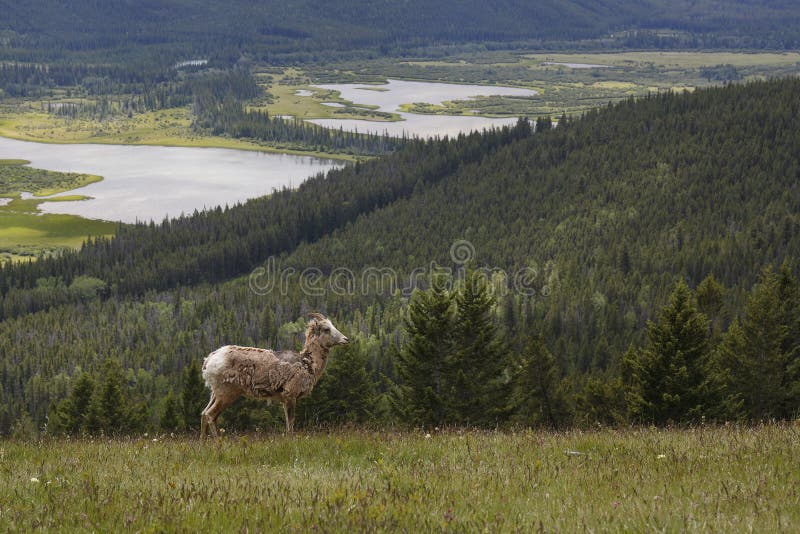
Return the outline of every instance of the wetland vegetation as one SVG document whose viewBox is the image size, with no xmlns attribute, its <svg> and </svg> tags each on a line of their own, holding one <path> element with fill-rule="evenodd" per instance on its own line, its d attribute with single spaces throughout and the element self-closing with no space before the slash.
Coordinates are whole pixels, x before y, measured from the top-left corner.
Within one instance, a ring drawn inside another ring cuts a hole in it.
<svg viewBox="0 0 800 534">
<path fill-rule="evenodd" d="M 102 180 L 99 176 L 74 173 L 63 173 L 31 168 L 28 160 L 17 160 L 1 159 L 0 164 L 0 197 L 9 200 L 0 206 L 0 262 L 16 261 L 59 252 L 65 248 L 80 246 L 88 236 L 109 236 L 116 231 L 117 224 L 103 221 L 94 221 L 75 216 L 42 214 L 38 208 L 42 203 L 79 201 L 88 198 L 82 195 L 58 195 Z M 23 193 L 33 194 L 23 199 Z"/>
</svg>

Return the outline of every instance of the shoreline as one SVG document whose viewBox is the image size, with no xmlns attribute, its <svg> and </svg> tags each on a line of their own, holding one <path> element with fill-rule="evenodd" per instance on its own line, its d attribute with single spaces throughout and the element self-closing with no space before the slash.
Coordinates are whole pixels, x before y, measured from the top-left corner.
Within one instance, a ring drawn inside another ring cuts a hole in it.
<svg viewBox="0 0 800 534">
<path fill-rule="evenodd" d="M 34 138 L 0 127 L 0 138 L 23 142 L 58 145 L 102 145 L 135 146 L 167 147 L 178 148 L 203 148 L 233 150 L 302 156 L 306 156 L 321 159 L 328 159 L 354 162 L 364 158 L 360 158 L 354 155 L 329 153 L 309 150 L 290 149 L 252 143 L 239 142 L 235 139 L 217 138 L 212 137 L 204 138 L 198 143 L 191 140 L 174 139 L 164 143 L 158 142 L 138 142 L 130 143 L 118 138 L 111 138 L 101 141 L 55 139 L 42 139 Z M 228 142 L 212 142 L 216 139 L 220 139 Z M 201 142 L 206 139 L 213 141 L 210 143 Z"/>
</svg>

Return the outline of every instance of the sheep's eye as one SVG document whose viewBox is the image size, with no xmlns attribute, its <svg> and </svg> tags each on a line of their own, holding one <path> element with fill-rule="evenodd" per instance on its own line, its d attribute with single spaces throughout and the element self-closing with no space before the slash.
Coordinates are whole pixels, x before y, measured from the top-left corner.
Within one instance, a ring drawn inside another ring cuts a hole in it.
<svg viewBox="0 0 800 534">
<path fill-rule="evenodd" d="M 328 333 L 330 332 L 330 328 L 328 327 L 324 327 L 323 330 L 324 332 Z"/>
</svg>

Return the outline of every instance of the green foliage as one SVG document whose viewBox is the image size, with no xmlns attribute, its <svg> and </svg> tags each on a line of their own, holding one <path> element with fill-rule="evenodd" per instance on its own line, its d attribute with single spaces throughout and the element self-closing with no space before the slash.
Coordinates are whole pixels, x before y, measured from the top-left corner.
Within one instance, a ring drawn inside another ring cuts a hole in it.
<svg viewBox="0 0 800 534">
<path fill-rule="evenodd" d="M 30 441 L 38 437 L 39 433 L 38 429 L 35 423 L 27 412 L 23 411 L 16 420 L 10 434 L 13 439 Z"/>
<path fill-rule="evenodd" d="M 317 424 L 330 424 L 337 425 L 349 423 L 367 423 L 374 419 L 377 396 L 374 382 L 367 372 L 368 351 L 368 340 L 359 337 L 351 338 L 348 345 L 337 349 L 330 359 L 325 372 L 309 398 L 301 400 L 298 409 L 300 418 L 306 422 Z"/>
<path fill-rule="evenodd" d="M 86 429 L 88 433 L 93 434 L 103 433 L 112 435 L 128 431 L 128 421 L 130 406 L 126 405 L 126 400 L 123 393 L 123 380 L 121 364 L 116 360 L 108 358 L 104 364 L 96 388 L 95 388 L 86 413 Z"/>
<path fill-rule="evenodd" d="M 657 322 L 648 322 L 648 343 L 646 348 L 634 354 L 632 362 L 630 355 L 625 358 L 630 374 L 636 377 L 633 395 L 642 402 L 632 402 L 631 409 L 635 420 L 659 424 L 699 420 L 704 410 L 705 401 L 703 387 L 707 374 L 709 350 L 709 330 L 707 318 L 697 310 L 693 293 L 684 282 L 679 282 L 670 296 L 669 304 L 661 310 Z"/>
<path fill-rule="evenodd" d="M 298 188 L 225 210 L 214 210 L 160 223 L 122 228 L 114 239 L 93 241 L 78 252 L 0 270 L 3 318 L 0 324 L 0 430 L 5 436 L 25 412 L 40 429 L 52 407 L 68 397 L 82 369 L 93 370 L 96 397 L 106 381 L 98 371 L 106 358 L 118 360 L 124 370 L 122 393 L 145 419 L 129 426 L 155 428 L 170 390 L 183 393 L 185 368 L 213 349 L 228 343 L 294 349 L 309 309 L 321 310 L 336 317 L 338 327 L 368 341 L 347 364 L 364 366 L 378 396 L 376 411 L 383 415 L 387 398 L 411 411 L 389 419 L 430 426 L 466 419 L 452 393 L 475 386 L 465 366 L 454 372 L 456 349 L 473 362 L 479 353 L 457 327 L 455 298 L 448 289 L 449 304 L 432 299 L 428 290 L 408 298 L 421 267 L 453 264 L 448 253 L 454 240 L 467 240 L 473 245 L 475 268 L 494 272 L 491 285 L 500 287 L 490 315 L 510 354 L 521 354 L 532 331 L 540 335 L 555 362 L 568 414 L 554 417 L 560 426 L 620 423 L 623 410 L 635 421 L 693 422 L 703 418 L 749 417 L 737 383 L 728 381 L 718 360 L 705 361 L 729 329 L 728 318 L 738 319 L 727 346 L 744 350 L 747 293 L 761 269 L 800 257 L 800 205 L 794 192 L 800 165 L 800 116 L 797 98 L 800 81 L 787 79 L 627 101 L 534 134 L 526 120 L 511 128 L 445 140 L 411 141 L 397 153 L 313 178 Z M 796 406 L 798 311 L 795 305 L 796 267 L 780 269 L 777 312 L 762 304 L 754 317 L 773 318 L 786 328 L 752 332 L 753 339 L 779 337 L 781 343 L 765 344 L 785 371 L 751 376 L 782 384 L 766 417 L 791 417 Z M 280 409 L 242 403 L 225 421 L 228 429 L 279 426 Z M 370 266 L 395 272 L 397 284 L 385 292 L 359 276 Z M 104 281 L 108 290 L 83 301 L 70 289 L 80 276 Z M 331 274 L 356 273 L 353 292 L 333 291 Z M 492 426 L 504 416 L 470 412 L 468 421 Z M 193 426 L 207 397 L 204 391 L 193 408 L 180 411 Z M 298 274 L 311 265 L 322 275 L 313 281 Z M 679 279 L 687 283 L 659 315 Z M 246 278 L 234 278 L 259 265 L 269 267 Z M 103 426 L 99 402 L 91 426 Z M 481 332 L 481 313 L 469 314 Z M 319 405 L 319 414 L 339 413 Z M 694 298 L 685 286 L 698 288 Z"/>
<path fill-rule="evenodd" d="M 503 374 L 509 364 L 509 353 L 495 319 L 495 301 L 484 273 L 475 271 L 467 275 L 462 285 L 454 296 L 456 312 L 451 334 L 453 341 L 450 353 L 446 352 L 446 361 L 449 405 L 452 421 L 463 425 L 494 426 L 506 419 L 507 377 Z"/>
<path fill-rule="evenodd" d="M 72 388 L 69 396 L 58 403 L 52 423 L 52 430 L 56 433 L 62 432 L 70 434 L 77 434 L 87 430 L 87 418 L 90 403 L 93 397 L 94 387 L 95 384 L 91 374 L 85 372 L 80 375 Z"/>
<path fill-rule="evenodd" d="M 507 351 L 495 322 L 495 303 L 483 274 L 478 272 L 469 273 L 458 290 L 447 290 L 453 280 L 441 271 L 432 274 L 430 290 L 415 291 L 404 323 L 407 340 L 401 347 L 395 364 L 400 381 L 393 391 L 393 405 L 399 417 L 409 424 L 433 426 L 447 424 L 456 424 L 488 427 L 496 425 L 504 419 L 506 405 L 504 372 L 509 363 Z"/>
<path fill-rule="evenodd" d="M 30 162 L 23 160 L 2 160 L 7 162 L 11 162 L 16 164 L 7 163 L 0 165 L 0 195 L 5 196 L 21 192 L 29 192 L 35 195 L 49 195 L 78 188 L 100 180 L 100 177 L 84 174 L 59 172 L 33 168 L 27 166 Z"/>
<path fill-rule="evenodd" d="M 572 424 L 580 426 L 620 426 L 629 421 L 625 395 L 625 388 L 621 376 L 615 374 L 610 376 L 586 376 L 581 390 L 574 394 L 574 412 Z"/>
<path fill-rule="evenodd" d="M 725 304 L 726 289 L 717 281 L 712 273 L 702 280 L 695 290 L 695 294 L 698 310 L 710 320 L 711 338 L 712 342 L 717 342 L 721 334 L 729 319 Z"/>
<path fill-rule="evenodd" d="M 556 429 L 564 425 L 568 420 L 569 413 L 566 402 L 566 394 L 562 382 L 562 371 L 558 367 L 556 360 L 540 336 L 531 336 L 527 343 L 522 357 L 515 370 L 512 383 L 512 391 L 509 399 L 512 411 L 512 423 L 528 426 L 543 426 Z"/>
<path fill-rule="evenodd" d="M 246 109 L 245 102 L 259 94 L 260 89 L 252 75 L 240 70 L 235 70 L 227 74 L 204 78 L 193 85 L 193 101 L 192 108 L 195 115 L 193 126 L 196 130 L 209 131 L 214 135 L 226 135 L 236 138 L 249 138 L 270 143 L 281 143 L 293 148 L 366 155 L 386 154 L 401 147 L 404 141 L 380 135 L 352 133 L 323 127 L 297 119 L 289 120 L 279 117 L 270 117 L 267 112 Z"/>
<path fill-rule="evenodd" d="M 777 274 L 768 269 L 762 273 L 761 279 L 751 292 L 741 322 L 735 322 L 726 333 L 716 355 L 725 406 L 730 415 L 750 420 L 781 419 L 795 417 L 800 407 L 800 340 L 797 336 L 797 319 L 800 308 L 800 293 L 797 280 L 785 269 Z"/>
<path fill-rule="evenodd" d="M 792 2 L 751 3 L 745 0 L 727 0 L 722 13 L 718 3 L 707 0 L 683 4 L 661 0 L 612 0 L 591 5 L 577 0 L 543 0 L 533 3 L 522 0 L 507 0 L 497 6 L 474 0 L 431 2 L 416 0 L 400 3 L 377 3 L 364 0 L 340 0 L 322 3 L 314 0 L 293 0 L 269 4 L 232 0 L 223 5 L 210 0 L 164 4 L 98 3 L 92 0 L 76 0 L 67 5 L 53 0 L 37 0 L 23 3 L 3 1 L 0 30 L 7 31 L 0 59 L 18 58 L 68 60 L 77 55 L 90 57 L 89 64 L 131 65 L 127 68 L 117 67 L 125 74 L 156 65 L 172 66 L 183 59 L 207 58 L 215 66 L 258 60 L 286 63 L 323 61 L 344 55 L 360 58 L 383 55 L 401 56 L 412 51 L 444 44 L 462 44 L 466 50 L 507 47 L 521 42 L 540 48 L 624 46 L 641 49 L 680 47 L 796 48 L 798 41 L 798 14 Z M 110 84 L 108 77 L 88 69 L 84 74 L 97 88 Z M 44 69 L 33 76 L 44 86 L 56 77 Z M 17 94 L 20 82 L 2 87 L 11 94 Z"/>
<path fill-rule="evenodd" d="M 200 415 L 208 402 L 209 398 L 209 394 L 203 382 L 199 360 L 194 357 L 184 369 L 183 374 L 183 384 L 180 403 L 183 425 L 186 430 L 199 430 L 200 422 Z"/>
<path fill-rule="evenodd" d="M 109 357 L 104 361 L 100 370 L 96 373 L 83 372 L 76 380 L 68 396 L 59 402 L 52 411 L 51 430 L 54 434 L 125 435 L 142 430 L 146 425 L 146 408 L 143 402 L 137 400 L 134 392 L 126 380 L 125 375 L 119 361 Z"/>
<path fill-rule="evenodd" d="M 430 289 L 414 291 L 404 322 L 406 340 L 398 353 L 395 365 L 399 382 L 392 392 L 392 405 L 399 418 L 409 424 L 421 424 L 431 426 L 444 424 L 449 418 L 448 364 L 447 359 L 453 348 L 453 298 L 447 287 L 449 280 L 445 274 L 436 272 L 432 276 Z"/>
<path fill-rule="evenodd" d="M 451 140 L 432 141 L 412 140 L 397 154 L 309 178 L 295 190 L 287 188 L 224 210 L 220 208 L 162 222 L 121 227 L 113 239 L 98 238 L 87 243 L 80 251 L 66 252 L 58 257 L 24 265 L 6 265 L 0 268 L 0 292 L 3 296 L 0 316 L 8 317 L 47 308 L 57 302 L 72 302 L 75 296 L 62 295 L 57 299 L 36 294 L 32 289 L 35 279 L 54 276 L 69 278 L 79 275 L 92 276 L 105 281 L 117 295 L 139 295 L 152 289 L 172 289 L 178 286 L 220 281 L 250 272 L 268 257 L 290 251 L 304 241 L 311 242 L 355 220 L 360 216 L 412 195 L 415 191 L 446 178 L 463 166 L 467 166 L 508 144 L 532 134 L 527 121 L 521 121 L 516 127 L 499 129 L 485 134 L 474 133 Z"/>
<path fill-rule="evenodd" d="M 69 290 L 76 295 L 79 300 L 84 301 L 91 300 L 103 295 L 107 292 L 107 284 L 102 280 L 88 276 L 79 276 L 74 279 L 70 285 Z"/>
<path fill-rule="evenodd" d="M 687 430 L 637 429 L 590 431 L 526 431 L 511 433 L 472 431 L 417 433 L 366 430 L 326 431 L 287 436 L 281 434 L 226 436 L 218 443 L 202 445 L 195 438 L 51 439 L 36 441 L 3 440 L 0 491 L 5 532 L 65 531 L 115 531 L 268 532 L 484 532 L 569 532 L 596 525 L 613 532 L 750 531 L 754 525 L 787 530 L 800 523 L 800 470 L 796 469 L 800 447 L 795 426 L 783 425 L 700 427 Z"/>
<path fill-rule="evenodd" d="M 162 431 L 169 432 L 178 430 L 180 426 L 178 415 L 178 402 L 172 391 L 170 391 L 164 400 L 164 405 L 163 412 L 159 421 L 159 427 Z"/>
</svg>

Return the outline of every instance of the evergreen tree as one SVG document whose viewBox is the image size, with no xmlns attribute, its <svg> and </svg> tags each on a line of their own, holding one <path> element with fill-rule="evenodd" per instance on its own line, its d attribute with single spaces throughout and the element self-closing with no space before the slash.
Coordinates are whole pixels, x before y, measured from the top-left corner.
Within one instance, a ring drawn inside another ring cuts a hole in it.
<svg viewBox="0 0 800 534">
<path fill-rule="evenodd" d="M 87 430 L 90 434 L 101 433 L 112 434 L 124 432 L 129 429 L 128 410 L 124 397 L 122 371 L 119 361 L 109 357 L 104 362 L 100 377 L 95 388 L 87 410 L 86 425 Z"/>
<path fill-rule="evenodd" d="M 722 383 L 724 403 L 729 416 L 754 420 L 770 418 L 787 418 L 796 415 L 798 350 L 797 340 L 790 340 L 790 333 L 796 326 L 794 317 L 798 306 L 796 283 L 789 273 L 776 274 L 768 270 L 763 273 L 759 284 L 753 288 L 741 322 L 735 322 L 726 334 L 717 353 L 719 372 L 718 381 Z"/>
<path fill-rule="evenodd" d="M 90 373 L 84 372 L 78 377 L 69 396 L 58 404 L 55 413 L 53 430 L 57 432 L 64 432 L 72 434 L 78 433 L 86 429 L 86 419 L 94 388 L 94 381 Z"/>
<path fill-rule="evenodd" d="M 349 344 L 337 350 L 330 362 L 323 377 L 310 397 L 303 401 L 302 411 L 306 420 L 329 423 L 362 423 L 371 419 L 376 399 L 375 386 L 366 369 L 367 355 L 361 338 L 352 338 Z"/>
<path fill-rule="evenodd" d="M 557 428 L 566 422 L 568 411 L 564 393 L 561 386 L 562 371 L 558 368 L 555 357 L 548 349 L 540 336 L 531 336 L 527 342 L 523 356 L 513 378 L 510 406 L 513 411 L 512 421 L 519 424 Z"/>
<path fill-rule="evenodd" d="M 453 349 L 447 364 L 449 375 L 454 378 L 449 394 L 449 401 L 454 421 L 463 424 L 490 426 L 506 418 L 505 376 L 504 372 L 508 366 L 508 351 L 502 339 L 493 315 L 495 303 L 486 279 L 480 272 L 472 272 L 465 278 L 463 286 L 455 295 L 456 313 Z"/>
<path fill-rule="evenodd" d="M 27 411 L 23 408 L 13 426 L 11 433 L 11 437 L 18 440 L 30 440 L 38 437 L 39 431 L 35 423 Z"/>
<path fill-rule="evenodd" d="M 627 414 L 623 383 L 619 376 L 600 376 L 587 376 L 580 393 L 575 395 L 576 410 L 575 423 L 615 425 L 626 422 Z"/>
<path fill-rule="evenodd" d="M 200 414 L 208 402 L 209 396 L 202 379 L 199 359 L 193 358 L 185 369 L 183 375 L 183 387 L 181 395 L 181 404 L 183 423 L 183 428 L 190 430 L 199 430 Z"/>
<path fill-rule="evenodd" d="M 719 340 L 724 328 L 724 324 L 728 317 L 724 306 L 725 289 L 716 279 L 713 274 L 710 274 L 700 282 L 695 291 L 698 310 L 708 318 L 710 324 L 711 340 Z"/>
<path fill-rule="evenodd" d="M 787 328 L 787 335 L 781 348 L 786 356 L 786 381 L 787 397 L 784 417 L 796 417 L 800 412 L 800 282 L 793 274 L 788 262 L 784 262 L 778 274 L 778 290 L 781 307 L 782 322 Z"/>
<path fill-rule="evenodd" d="M 638 361 L 628 363 L 630 377 L 635 377 L 634 386 L 638 391 L 629 392 L 632 401 L 628 408 L 635 418 L 661 424 L 669 422 L 683 422 L 699 419 L 703 412 L 705 385 L 708 367 L 709 330 L 707 318 L 697 310 L 691 290 L 682 280 L 675 287 L 666 306 L 661 310 L 657 322 L 648 322 L 648 346 L 634 356 Z"/>
<path fill-rule="evenodd" d="M 621 384 L 623 391 L 624 400 L 628 417 L 634 419 L 640 418 L 647 410 L 647 404 L 643 395 L 643 377 L 644 373 L 640 351 L 631 344 L 621 358 L 620 368 L 621 374 Z"/>
<path fill-rule="evenodd" d="M 175 431 L 179 428 L 178 411 L 177 401 L 172 391 L 170 391 L 164 401 L 164 409 L 159 422 L 160 429 L 167 432 Z"/>
<path fill-rule="evenodd" d="M 442 273 L 434 273 L 431 279 L 431 288 L 427 290 L 416 290 L 412 296 L 404 322 L 406 340 L 397 356 L 396 367 L 399 382 L 392 390 L 391 403 L 399 418 L 406 423 L 429 425 L 443 424 L 447 421 L 446 400 L 448 391 L 446 359 L 452 349 L 453 314 L 452 297 L 447 288 L 448 277 Z"/>
</svg>

